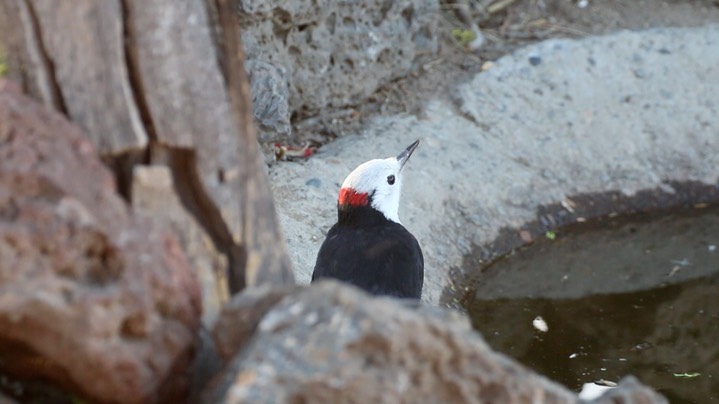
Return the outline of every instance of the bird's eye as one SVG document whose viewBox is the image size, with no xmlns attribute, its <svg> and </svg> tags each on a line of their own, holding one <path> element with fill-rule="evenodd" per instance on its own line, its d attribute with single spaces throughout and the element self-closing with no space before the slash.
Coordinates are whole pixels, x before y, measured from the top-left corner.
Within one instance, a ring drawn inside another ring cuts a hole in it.
<svg viewBox="0 0 719 404">
<path fill-rule="evenodd" d="M 395 177 L 394 175 L 390 175 L 387 177 L 387 181 L 389 185 L 393 185 L 395 182 Z"/>
</svg>

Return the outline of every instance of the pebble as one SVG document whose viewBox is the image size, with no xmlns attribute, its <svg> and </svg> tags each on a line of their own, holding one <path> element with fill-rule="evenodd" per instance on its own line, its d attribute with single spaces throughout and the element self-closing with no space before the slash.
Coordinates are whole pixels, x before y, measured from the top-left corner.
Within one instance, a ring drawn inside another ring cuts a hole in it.
<svg viewBox="0 0 719 404">
<path fill-rule="evenodd" d="M 318 178 L 311 178 L 305 182 L 305 185 L 314 187 L 319 188 L 321 187 L 321 180 Z"/>
</svg>

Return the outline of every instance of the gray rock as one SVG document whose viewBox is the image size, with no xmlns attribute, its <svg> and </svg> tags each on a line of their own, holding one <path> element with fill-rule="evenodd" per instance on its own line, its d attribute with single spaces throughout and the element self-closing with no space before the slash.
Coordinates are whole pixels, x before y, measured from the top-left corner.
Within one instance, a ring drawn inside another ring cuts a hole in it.
<svg viewBox="0 0 719 404">
<path fill-rule="evenodd" d="M 331 281 L 326 281 L 286 297 L 263 316 L 253 337 L 230 363 L 218 386 L 209 394 L 208 401 L 228 403 L 278 403 L 301 402 L 366 403 L 424 402 L 508 403 L 544 402 L 573 403 L 578 400 L 573 393 L 490 349 L 478 334 L 470 330 L 461 317 L 407 308 L 393 299 L 371 297 L 355 288 Z"/>
<path fill-rule="evenodd" d="M 656 188 L 675 193 L 671 181 L 691 181 L 716 185 L 719 173 L 719 24 L 696 28 L 627 32 L 579 40 L 551 40 L 522 49 L 497 61 L 492 68 L 457 88 L 455 102 L 429 100 L 423 118 L 405 115 L 377 117 L 357 136 L 347 136 L 328 145 L 307 162 L 275 165 L 270 169 L 271 182 L 298 281 L 309 282 L 316 255 L 326 231 L 336 220 L 337 185 L 355 166 L 372 158 L 391 156 L 419 137 L 423 141 L 407 166 L 400 215 L 404 225 L 417 237 L 425 253 L 425 300 L 437 302 L 443 289 L 449 285 L 449 269 L 461 266 L 463 255 L 470 252 L 473 245 L 484 246 L 496 239 L 503 228 L 515 229 L 537 218 L 538 207 L 557 203 L 574 194 L 615 190 L 628 197 L 642 190 Z M 317 176 L 323 185 L 318 188 L 305 186 L 306 179 Z M 541 63 L 532 67 L 528 61 L 531 56 L 541 57 Z M 638 78 L 633 72 L 641 67 L 644 77 Z M 663 98 L 662 91 L 671 93 L 673 98 Z"/>
<path fill-rule="evenodd" d="M 260 124 L 259 141 L 269 141 L 288 136 L 291 131 L 289 101 L 289 91 L 285 69 L 257 60 L 247 60 L 245 66 L 251 86 L 251 92 L 253 99 L 253 114 L 256 120 Z"/>
<path fill-rule="evenodd" d="M 416 0 L 347 2 L 298 0 L 286 1 L 242 0 L 239 7 L 244 46 L 247 60 L 261 61 L 285 70 L 289 83 L 289 111 L 307 110 L 314 111 L 329 107 L 338 107 L 359 102 L 374 92 L 382 85 L 395 78 L 403 76 L 412 69 L 417 58 L 437 51 L 437 25 L 439 17 L 439 3 L 435 0 Z M 283 98 L 279 93 L 268 96 L 252 93 L 262 99 Z M 269 89 L 275 86 L 260 86 Z"/>
</svg>

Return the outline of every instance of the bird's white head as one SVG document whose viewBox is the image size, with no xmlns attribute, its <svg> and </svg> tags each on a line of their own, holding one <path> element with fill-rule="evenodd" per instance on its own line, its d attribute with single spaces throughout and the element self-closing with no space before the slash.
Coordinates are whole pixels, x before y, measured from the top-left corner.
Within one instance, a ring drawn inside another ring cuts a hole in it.
<svg viewBox="0 0 719 404">
<path fill-rule="evenodd" d="M 381 213 L 389 220 L 400 223 L 398 213 L 402 182 L 402 170 L 409 158 L 421 141 L 417 140 L 397 156 L 384 159 L 376 159 L 365 162 L 351 172 L 342 185 L 338 199 L 338 205 L 339 209 L 365 206 L 369 205 Z"/>
</svg>

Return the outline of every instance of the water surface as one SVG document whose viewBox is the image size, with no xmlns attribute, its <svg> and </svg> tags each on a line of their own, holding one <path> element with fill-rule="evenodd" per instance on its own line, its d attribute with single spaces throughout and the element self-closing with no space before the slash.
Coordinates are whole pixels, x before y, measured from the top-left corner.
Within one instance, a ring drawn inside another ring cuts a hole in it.
<svg viewBox="0 0 719 404">
<path fill-rule="evenodd" d="M 476 329 L 480 331 L 491 346 L 576 391 L 585 383 L 600 379 L 615 381 L 630 373 L 668 397 L 671 402 L 719 402 L 719 210 L 715 207 L 677 213 L 662 217 L 640 216 L 606 219 L 558 231 L 556 240 L 542 240 L 484 268 L 482 278 L 466 305 Z M 548 332 L 539 331 L 532 323 L 538 315 L 547 323 Z"/>
</svg>

